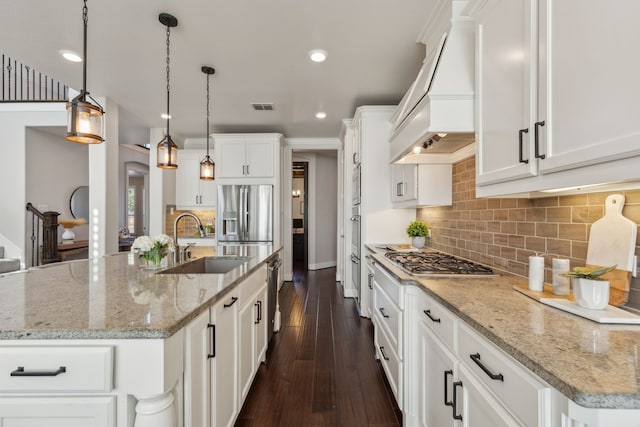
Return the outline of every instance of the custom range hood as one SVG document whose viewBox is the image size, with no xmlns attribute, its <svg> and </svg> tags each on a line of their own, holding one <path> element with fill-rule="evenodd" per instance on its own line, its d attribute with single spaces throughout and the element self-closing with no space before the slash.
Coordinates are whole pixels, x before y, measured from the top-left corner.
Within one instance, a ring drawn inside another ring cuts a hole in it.
<svg viewBox="0 0 640 427">
<path fill-rule="evenodd" d="M 391 146 L 390 155 L 391 162 L 399 161 L 408 154 L 437 154 L 452 153 L 474 142 L 475 53 L 475 35 L 474 20 L 460 14 L 467 2 L 453 0 L 453 15 L 449 31 L 442 36 L 437 47 L 425 61 L 416 79 L 401 101 L 394 115 L 390 120 L 394 129 L 390 138 Z"/>
</svg>

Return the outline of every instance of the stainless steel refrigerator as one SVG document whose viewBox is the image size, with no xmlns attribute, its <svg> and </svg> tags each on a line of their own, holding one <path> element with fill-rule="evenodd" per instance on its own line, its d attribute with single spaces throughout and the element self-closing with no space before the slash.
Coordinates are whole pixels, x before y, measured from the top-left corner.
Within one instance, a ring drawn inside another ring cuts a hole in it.
<svg viewBox="0 0 640 427">
<path fill-rule="evenodd" d="M 266 243 L 273 242 L 273 185 L 219 185 L 218 190 L 216 230 L 217 239 L 219 243 Z"/>
</svg>

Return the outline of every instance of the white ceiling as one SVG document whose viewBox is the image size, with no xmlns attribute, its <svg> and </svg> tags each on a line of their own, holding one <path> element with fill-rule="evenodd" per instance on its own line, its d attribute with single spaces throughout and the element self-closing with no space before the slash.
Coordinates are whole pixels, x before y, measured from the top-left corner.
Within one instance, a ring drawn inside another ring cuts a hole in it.
<svg viewBox="0 0 640 427">
<path fill-rule="evenodd" d="M 88 89 L 93 96 L 107 96 L 120 106 L 120 143 L 147 143 L 149 127 L 165 127 L 165 121 L 159 117 L 166 105 L 165 64 L 165 27 L 157 21 L 160 12 L 172 13 L 180 23 L 171 32 L 171 134 L 177 138 L 206 136 L 206 76 L 199 70 L 202 65 L 213 66 L 217 71 L 211 79 L 212 90 L 211 115 L 212 132 L 281 132 L 287 137 L 335 137 L 339 135 L 342 119 L 352 117 L 358 105 L 397 104 L 416 76 L 424 57 L 424 46 L 417 42 L 418 36 L 441 0 L 124 0 L 94 1 L 89 0 Z M 82 0 L 0 0 L 0 51 L 79 90 L 82 84 L 82 65 L 66 61 L 58 54 L 62 48 L 82 52 Z M 328 60 L 320 64 L 309 61 L 307 51 L 318 48 L 328 51 Z M 256 112 L 250 107 L 251 102 L 274 102 L 275 112 Z M 315 112 L 327 111 L 327 119 L 316 120 Z"/>
</svg>

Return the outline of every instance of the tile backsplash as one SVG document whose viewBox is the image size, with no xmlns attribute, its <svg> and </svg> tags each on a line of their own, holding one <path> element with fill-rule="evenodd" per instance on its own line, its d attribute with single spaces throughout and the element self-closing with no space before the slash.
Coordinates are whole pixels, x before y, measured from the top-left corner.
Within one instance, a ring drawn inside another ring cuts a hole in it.
<svg viewBox="0 0 640 427">
<path fill-rule="evenodd" d="M 505 198 L 475 199 L 475 157 L 458 162 L 453 167 L 453 205 L 444 207 L 419 208 L 416 215 L 430 226 L 432 237 L 427 241 L 430 247 L 498 268 L 522 276 L 528 276 L 528 257 L 537 253 L 545 255 L 545 283 L 551 283 L 551 258 L 570 258 L 571 267 L 584 265 L 587 252 L 587 243 L 591 224 L 604 215 L 604 200 L 609 194 L 620 193 L 626 197 L 623 215 L 640 225 L 640 190 L 583 194 L 567 196 L 555 196 L 535 199 Z M 640 308 L 640 279 L 633 279 L 629 305 Z M 640 254 L 640 242 L 636 240 L 636 254 Z"/>
<path fill-rule="evenodd" d="M 176 207 L 168 204 L 165 219 L 165 233 L 171 236 L 173 232 L 173 224 L 175 220 L 180 214 L 189 212 L 195 214 L 200 220 L 203 226 L 208 224 L 215 225 L 216 210 L 178 210 L 174 208 Z M 183 218 L 178 225 L 178 236 L 194 236 L 198 235 L 198 230 L 195 221 L 190 218 Z"/>
</svg>

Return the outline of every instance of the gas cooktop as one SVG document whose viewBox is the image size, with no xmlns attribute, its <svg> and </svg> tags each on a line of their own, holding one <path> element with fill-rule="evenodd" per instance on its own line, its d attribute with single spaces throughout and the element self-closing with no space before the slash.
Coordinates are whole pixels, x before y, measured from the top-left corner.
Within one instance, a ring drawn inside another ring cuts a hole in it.
<svg viewBox="0 0 640 427">
<path fill-rule="evenodd" d="M 494 275 L 493 270 L 485 266 L 450 255 L 438 252 L 427 252 L 415 251 L 411 252 L 401 251 L 385 252 L 385 255 L 389 260 L 407 272 L 415 276 L 456 275 L 472 276 L 475 275 Z"/>
</svg>

